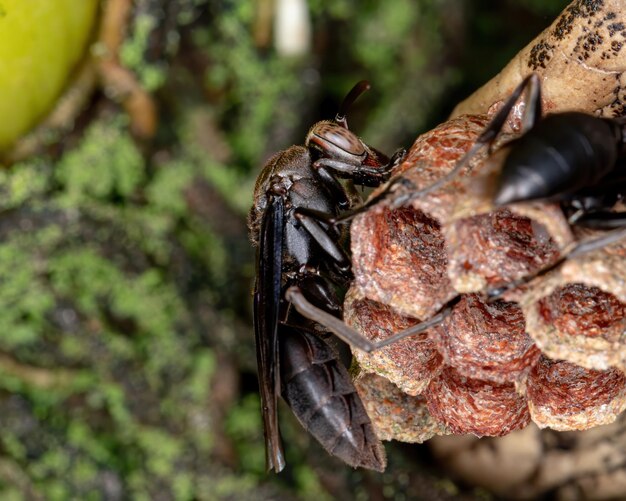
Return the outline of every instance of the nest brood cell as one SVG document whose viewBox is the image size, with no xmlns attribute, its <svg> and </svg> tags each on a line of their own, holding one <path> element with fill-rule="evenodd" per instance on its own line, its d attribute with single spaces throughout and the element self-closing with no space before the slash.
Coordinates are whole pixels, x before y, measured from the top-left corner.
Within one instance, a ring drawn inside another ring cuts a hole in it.
<svg viewBox="0 0 626 501">
<path fill-rule="evenodd" d="M 626 407 L 626 376 L 619 370 L 614 368 L 603 371 L 587 369 L 566 361 L 556 361 L 543 357 L 532 369 L 527 382 L 527 393 L 532 420 L 541 427 L 548 427 L 558 430 L 583 430 L 599 425 L 611 423 Z"/>
<path fill-rule="evenodd" d="M 359 218 L 352 223 L 352 233 L 361 237 L 353 241 L 353 269 L 357 286 L 362 295 L 374 300 L 393 307 L 399 313 L 417 318 L 427 317 L 456 295 L 446 275 L 447 259 L 444 247 L 444 240 L 439 223 L 423 212 L 408 207 L 394 210 L 386 208 L 368 217 Z"/>
<path fill-rule="evenodd" d="M 452 313 L 444 322 L 441 329 L 443 333 L 434 335 L 443 354 L 447 365 L 452 366 L 463 376 L 501 383 L 519 381 L 538 360 L 540 353 L 534 342 L 526 332 L 523 313 L 518 304 L 514 302 L 497 301 L 489 304 L 477 294 L 468 294 L 456 305 Z"/>
<path fill-rule="evenodd" d="M 497 383 L 463 376 L 452 367 L 446 367 L 438 377 L 432 380 L 425 393 L 428 409 L 433 416 L 447 426 L 455 433 L 463 434 L 470 433 L 480 436 L 498 436 L 505 435 L 514 430 L 522 428 L 530 422 L 530 416 L 526 398 L 517 392 L 513 383 Z"/>
<path fill-rule="evenodd" d="M 565 335 L 584 335 L 591 338 L 599 337 L 608 341 L 618 341 L 626 328 L 626 307 L 614 296 L 594 286 L 590 286 L 580 283 L 568 283 L 557 288 L 550 294 L 540 299 L 537 303 L 541 317 L 547 323 L 552 323 L 557 330 Z"/>
<path fill-rule="evenodd" d="M 496 287 L 527 276 L 555 261 L 559 255 L 558 245 L 543 225 L 535 220 L 506 208 L 500 208 L 490 212 L 458 220 L 452 223 L 446 233 L 450 257 L 449 273 L 452 278 L 455 289 L 460 292 L 470 292 L 488 287 Z"/>
<path fill-rule="evenodd" d="M 536 280 L 533 288 L 526 291 L 519 301 L 525 313 L 527 330 L 545 354 L 554 359 L 563 359 L 590 369 L 604 370 L 613 367 L 626 371 L 626 244 L 619 243 L 566 262 L 563 266 Z"/>
<path fill-rule="evenodd" d="M 432 378 L 440 372 L 443 365 L 443 358 L 436 348 L 435 341 L 423 336 L 414 336 L 400 341 L 393 346 L 383 348 L 370 354 L 359 352 L 354 354 L 363 371 L 377 373 L 383 375 L 407 394 L 412 396 L 419 395 L 426 387 Z M 355 289 L 351 289 L 346 298 L 346 314 L 344 320 L 372 341 L 384 339 L 395 333 L 419 323 L 417 319 L 401 316 L 388 306 L 357 295 Z"/>
<path fill-rule="evenodd" d="M 395 385 L 385 378 L 372 373 L 361 373 L 356 377 L 355 384 L 358 392 L 366 407 L 367 412 L 381 440 L 396 440 L 414 443 L 421 443 L 437 435 L 446 435 L 452 433 L 442 422 L 431 415 L 428 409 L 425 398 L 421 395 L 412 396 L 403 392 Z"/>
</svg>

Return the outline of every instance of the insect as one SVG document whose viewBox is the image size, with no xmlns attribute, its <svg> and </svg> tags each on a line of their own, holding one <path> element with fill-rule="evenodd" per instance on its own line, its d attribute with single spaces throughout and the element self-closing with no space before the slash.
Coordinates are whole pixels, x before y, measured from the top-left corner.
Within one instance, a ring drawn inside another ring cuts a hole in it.
<svg viewBox="0 0 626 501">
<path fill-rule="evenodd" d="M 598 229 L 616 229 L 610 233 L 578 243 L 565 251 L 556 262 L 522 279 L 486 292 L 489 298 L 498 298 L 503 293 L 555 268 L 566 260 L 597 249 L 624 238 L 626 234 L 626 213 L 612 210 L 626 195 L 626 118 L 603 118 L 580 112 L 561 112 L 542 117 L 541 83 L 537 74 L 531 74 L 521 82 L 468 151 L 450 173 L 423 190 L 409 194 L 411 198 L 420 196 L 442 185 L 465 168 L 482 147 L 491 148 L 507 118 L 522 95 L 526 95 L 525 106 L 521 116 L 523 135 L 503 146 L 508 149 L 494 195 L 494 204 L 500 206 L 516 202 L 541 199 L 560 202 L 571 223 Z"/>
<path fill-rule="evenodd" d="M 561 202 L 563 208 L 570 217 L 570 222 L 601 229 L 621 227 L 626 225 L 626 213 L 612 211 L 613 207 L 626 195 L 626 118 L 608 119 L 580 112 L 561 112 L 542 117 L 541 88 L 538 75 L 531 74 L 517 87 L 469 151 L 450 173 L 422 192 L 430 191 L 466 167 L 478 151 L 485 146 L 490 148 L 503 127 L 506 119 L 522 95 L 526 93 L 526 103 L 522 116 L 522 135 L 504 146 L 509 150 L 504 161 L 494 197 L 494 203 L 499 206 L 517 202 L 541 199 Z"/>
<path fill-rule="evenodd" d="M 546 199 L 561 202 L 566 212 L 572 214 L 570 221 L 598 228 L 620 227 L 626 225 L 626 213 L 612 212 L 612 208 L 626 193 L 626 168 L 624 155 L 626 144 L 626 120 L 603 118 L 580 112 L 566 112 L 551 114 L 542 119 L 541 93 L 539 77 L 532 73 L 518 86 L 477 142 L 490 145 L 500 131 L 506 118 L 523 92 L 528 96 L 523 114 L 523 128 L 531 127 L 520 137 L 507 146 L 510 150 L 503 165 L 494 201 L 498 205 L 537 199 Z"/>
<path fill-rule="evenodd" d="M 356 203 L 357 193 L 340 183 L 339 178 L 346 178 L 359 185 L 376 187 L 387 180 L 391 171 L 403 158 L 405 150 L 400 150 L 390 158 L 366 144 L 348 129 L 345 114 L 356 98 L 370 87 L 364 80 L 356 84 L 344 99 L 335 120 L 317 122 L 308 132 L 304 146 L 293 146 L 276 154 L 267 162 L 257 180 L 248 222 L 252 243 L 257 246 L 257 273 L 254 295 L 254 323 L 259 381 L 266 448 L 267 469 L 279 472 L 286 466 L 277 417 L 277 398 L 281 395 L 302 425 L 332 454 L 352 466 L 382 471 L 385 465 L 384 449 L 375 434 L 368 416 L 346 369 L 338 360 L 334 351 L 323 338 L 331 331 L 352 346 L 369 351 L 378 347 L 340 321 L 342 307 L 335 290 L 346 285 L 351 278 L 350 261 L 342 246 L 345 231 L 329 223 L 331 219 Z"/>
</svg>

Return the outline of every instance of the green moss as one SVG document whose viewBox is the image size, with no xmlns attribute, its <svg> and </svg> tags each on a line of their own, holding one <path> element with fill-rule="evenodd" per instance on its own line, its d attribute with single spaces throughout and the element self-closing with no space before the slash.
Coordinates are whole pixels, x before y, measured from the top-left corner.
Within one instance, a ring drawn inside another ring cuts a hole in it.
<svg viewBox="0 0 626 501">
<path fill-rule="evenodd" d="M 49 177 L 47 173 L 48 166 L 39 160 L 33 163 L 24 163 L 16 165 L 11 172 L 5 169 L 0 169 L 0 208 L 5 209 L 11 209 L 19 206 L 30 199 L 40 196 L 49 188 Z"/>
<path fill-rule="evenodd" d="M 15 459 L 20 460 L 25 460 L 27 455 L 27 451 L 24 445 L 20 440 L 9 431 L 9 432 L 3 434 L 1 438 L 2 446 L 7 453 Z"/>
<path fill-rule="evenodd" d="M 188 378 L 188 382 L 185 387 L 189 393 L 189 397 L 195 402 L 204 402 L 210 392 L 210 384 L 216 374 L 217 368 L 216 359 L 213 352 L 205 349 L 194 354 L 193 368 Z"/>
<path fill-rule="evenodd" d="M 37 478 L 52 476 L 59 478 L 63 477 L 69 469 L 71 464 L 71 459 L 67 452 L 61 449 L 54 449 L 48 451 L 40 457 L 38 462 L 30 470 L 33 475 Z"/>
<path fill-rule="evenodd" d="M 297 61 L 279 59 L 275 54 L 270 53 L 260 57 L 252 39 L 249 35 L 252 28 L 254 10 L 249 2 L 229 2 L 233 8 L 224 11 L 213 29 L 205 31 L 196 31 L 196 41 L 210 49 L 213 60 L 210 71 L 206 74 L 207 87 L 217 90 L 225 86 L 229 86 L 229 102 L 225 105 L 237 107 L 238 112 L 230 130 L 230 141 L 242 162 L 252 163 L 262 155 L 267 139 L 266 134 L 272 123 L 279 120 L 288 127 L 297 123 L 298 109 L 285 109 L 281 104 L 285 101 L 293 101 L 294 96 L 299 95 L 300 87 L 297 76 L 300 67 Z"/>
<path fill-rule="evenodd" d="M 111 199 L 115 197 L 128 198 L 144 179 L 145 167 L 143 158 L 132 139 L 125 129 L 125 121 L 118 118 L 109 123 L 97 122 L 88 129 L 80 145 L 64 156 L 55 168 L 55 178 L 64 188 L 64 198 L 70 204 L 86 197 L 92 197 L 98 199 Z"/>
<path fill-rule="evenodd" d="M 182 453 L 183 449 L 181 443 L 177 440 L 161 430 L 155 428 L 141 427 L 137 432 L 138 444 L 145 455 L 147 461 L 146 466 L 149 473 L 159 476 L 168 476 L 172 474 L 176 466 L 176 461 Z"/>
<path fill-rule="evenodd" d="M 172 486 L 171 486 L 174 499 L 181 501 L 185 501 L 197 499 L 196 494 L 196 484 L 195 480 L 191 474 L 179 473 L 174 476 L 172 482 Z"/>
<path fill-rule="evenodd" d="M 233 407 L 229 413 L 226 425 L 226 431 L 233 439 L 240 452 L 240 460 L 244 471 L 249 472 L 254 472 L 259 475 L 264 474 L 265 470 L 265 456 L 264 443 L 262 437 L 262 425 L 260 417 L 260 403 L 257 395 L 248 395 L 237 405 Z"/>
<path fill-rule="evenodd" d="M 63 478 L 63 480 L 59 479 L 60 480 L 52 480 L 46 483 L 46 489 L 45 491 L 48 499 L 52 501 L 63 501 L 68 499 L 70 495 L 70 491 L 67 486 L 67 484 Z"/>
<path fill-rule="evenodd" d="M 322 485 L 318 476 L 314 470 L 305 464 L 301 464 L 296 467 L 294 473 L 298 491 L 301 493 L 301 498 L 305 500 L 318 501 L 331 501 L 332 497 L 327 493 Z"/>
<path fill-rule="evenodd" d="M 0 345 L 9 350 L 16 347 L 33 343 L 38 339 L 46 323 L 46 313 L 52 305 L 54 300 L 51 294 L 43 288 L 41 278 L 41 270 L 30 249 L 31 239 L 25 236 L 17 239 L 23 242 L 9 243 L 0 246 L 0 276 L 4 278 L 0 293 L 0 301 L 3 305 L 3 313 L 0 317 Z"/>
<path fill-rule="evenodd" d="M 131 70 L 138 75 L 142 86 L 149 92 L 151 92 L 161 87 L 164 82 L 166 77 L 165 68 L 159 66 L 155 64 L 146 63 L 145 56 L 149 49 L 150 37 L 153 31 L 158 25 L 158 20 L 152 15 L 145 13 L 135 17 L 132 35 L 126 39 L 120 51 L 120 58 L 123 65 Z"/>
<path fill-rule="evenodd" d="M 183 216 L 187 210 L 187 205 L 184 196 L 184 189 L 189 186 L 196 172 L 195 166 L 192 162 L 179 159 L 179 160 L 161 165 L 156 172 L 146 190 L 146 196 L 149 203 L 153 208 L 173 216 Z"/>
<path fill-rule="evenodd" d="M 355 7 L 358 7 L 353 0 L 342 0 L 329 2 L 328 0 L 309 0 L 309 6 L 313 15 L 321 17 L 322 16 L 327 16 L 339 20 L 349 20 L 354 17 Z"/>
<path fill-rule="evenodd" d="M 25 501 L 27 498 L 23 491 L 18 487 L 11 486 L 11 487 L 4 485 L 4 483 L 0 481 L 0 495 L 2 495 L 2 498 L 8 501 Z M 1 11 L 0 15 L 2 15 Z"/>
<path fill-rule="evenodd" d="M 91 459 L 97 463 L 106 464 L 112 464 L 114 461 L 111 451 L 107 446 L 107 440 L 99 440 L 92 429 L 85 423 L 79 420 L 74 419 L 68 423 L 67 432 L 67 439 L 69 444 L 77 449 L 83 450 Z M 88 465 L 90 472 L 93 466 Z"/>
<path fill-rule="evenodd" d="M 205 491 L 211 493 L 211 497 L 206 498 L 215 500 L 232 499 L 251 499 L 257 487 L 257 481 L 253 476 L 245 475 L 229 475 L 217 479 L 213 485 L 209 486 L 209 490 Z"/>
<path fill-rule="evenodd" d="M 360 43 L 355 45 L 356 55 L 366 67 L 381 68 L 387 66 L 390 53 L 399 53 L 404 45 L 408 43 L 412 29 L 414 29 L 416 20 L 419 15 L 419 7 L 408 0 L 401 0 L 392 4 L 384 3 L 370 4 L 368 16 L 360 18 L 361 30 Z M 392 76 L 383 73 L 377 79 L 376 85 L 380 85 L 380 81 Z"/>
</svg>

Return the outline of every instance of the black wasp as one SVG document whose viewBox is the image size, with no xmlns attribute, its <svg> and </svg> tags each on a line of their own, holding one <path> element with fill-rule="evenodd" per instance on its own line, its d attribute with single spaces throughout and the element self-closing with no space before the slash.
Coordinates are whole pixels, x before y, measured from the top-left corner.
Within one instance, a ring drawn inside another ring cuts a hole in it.
<svg viewBox="0 0 626 501">
<path fill-rule="evenodd" d="M 370 87 L 364 80 L 356 84 L 345 98 L 334 121 L 319 121 L 308 132 L 304 146 L 293 146 L 274 155 L 264 167 L 257 181 L 248 222 L 252 243 L 257 246 L 257 272 L 254 296 L 254 318 L 258 371 L 266 447 L 267 469 L 281 471 L 285 464 L 277 416 L 277 397 L 281 395 L 302 425 L 332 454 L 352 466 L 382 471 L 385 465 L 384 449 L 375 434 L 369 418 L 346 369 L 338 360 L 335 352 L 323 338 L 325 333 L 332 332 L 352 346 L 368 351 L 378 347 L 341 322 L 342 306 L 335 289 L 345 287 L 351 278 L 350 261 L 342 246 L 345 231 L 329 222 L 341 212 L 350 209 L 358 198 L 354 190 L 340 182 L 341 177 L 360 185 L 376 187 L 388 179 L 393 168 L 405 156 L 402 149 L 390 158 L 368 146 L 348 129 L 345 113 L 357 97 Z"/>
<path fill-rule="evenodd" d="M 626 167 L 624 163 L 626 122 L 623 118 L 611 119 L 574 111 L 550 114 L 542 118 L 540 80 L 536 74 L 530 74 L 516 89 L 480 137 L 476 143 L 490 145 L 503 126 L 505 120 L 518 99 L 525 91 L 528 96 L 523 114 L 523 128 L 530 127 L 522 136 L 506 146 L 509 150 L 502 168 L 497 191 L 494 200 L 497 205 L 537 199 L 560 201 L 573 222 L 599 228 L 620 227 L 626 225 L 626 213 L 613 212 L 613 208 L 626 194 Z"/>
</svg>

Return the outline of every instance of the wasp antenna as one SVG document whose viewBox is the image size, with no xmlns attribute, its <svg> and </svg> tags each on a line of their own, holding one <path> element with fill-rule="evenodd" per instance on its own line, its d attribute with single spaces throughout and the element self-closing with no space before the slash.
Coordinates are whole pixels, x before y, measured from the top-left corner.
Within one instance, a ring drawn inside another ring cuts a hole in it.
<svg viewBox="0 0 626 501">
<path fill-rule="evenodd" d="M 367 80 L 363 80 L 354 85 L 354 86 L 345 97 L 343 101 L 335 118 L 337 124 L 346 128 L 347 128 L 347 123 L 346 116 L 347 112 L 350 108 L 356 99 L 362 94 L 371 88 L 370 84 Z"/>
</svg>

